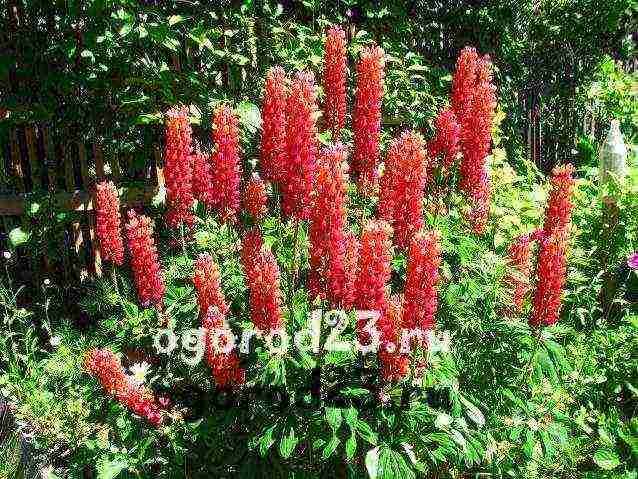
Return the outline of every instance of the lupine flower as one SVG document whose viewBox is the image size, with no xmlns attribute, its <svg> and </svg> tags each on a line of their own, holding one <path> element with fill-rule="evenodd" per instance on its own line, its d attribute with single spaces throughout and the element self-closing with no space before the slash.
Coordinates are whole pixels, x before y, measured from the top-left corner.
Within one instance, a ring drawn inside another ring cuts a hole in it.
<svg viewBox="0 0 638 479">
<path fill-rule="evenodd" d="M 286 154 L 286 105 L 287 101 L 286 88 L 286 74 L 282 67 L 273 67 L 268 72 L 266 78 L 264 99 L 262 111 L 262 132 L 260 157 L 261 165 L 261 171 L 265 179 L 276 182 L 282 181 L 285 177 L 284 171 Z"/>
<path fill-rule="evenodd" d="M 516 312 L 521 312 L 525 298 L 530 290 L 530 285 L 531 263 L 532 255 L 531 244 L 532 238 L 529 234 L 525 234 L 518 237 L 511 243 L 508 249 L 508 258 L 513 271 L 508 276 L 506 281 L 513 290 L 513 302 Z"/>
<path fill-rule="evenodd" d="M 191 129 L 185 109 L 170 109 L 166 115 L 166 132 L 164 156 L 165 163 L 164 172 L 168 210 L 166 216 L 166 221 L 169 227 L 177 227 L 182 224 L 192 225 L 193 221 L 192 207 L 194 201 L 192 189 L 191 135 Z"/>
<path fill-rule="evenodd" d="M 128 210 L 128 222 L 126 226 L 128 245 L 131 257 L 131 267 L 140 302 L 145 307 L 162 303 L 165 288 L 157 253 L 153 237 L 153 229 L 151 221 L 147 216 L 136 214 L 134 210 Z"/>
<path fill-rule="evenodd" d="M 558 230 L 563 230 L 567 228 L 570 222 L 572 209 L 574 205 L 572 199 L 575 185 L 575 181 L 572 177 L 575 168 L 570 164 L 559 166 L 555 166 L 552 172 L 551 183 L 552 188 L 548 199 L 543 230 L 545 235 L 549 236 Z"/>
<path fill-rule="evenodd" d="M 305 72 L 298 72 L 292 83 L 287 103 L 287 118 L 286 131 L 287 137 L 286 180 L 282 183 L 283 201 L 282 209 L 285 215 L 300 220 L 308 219 L 310 211 L 310 198 L 316 166 L 317 146 L 316 115 L 317 110 L 316 101 L 316 92 L 313 74 Z"/>
<path fill-rule="evenodd" d="M 383 93 L 384 63 L 384 52 L 380 47 L 374 46 L 362 50 L 356 69 L 356 86 L 353 116 L 354 155 L 351 169 L 358 175 L 358 185 L 363 194 L 368 195 L 376 190 L 377 174 L 377 169 L 379 161 L 379 139 L 381 124 L 381 108 Z"/>
<path fill-rule="evenodd" d="M 193 173 L 192 184 L 194 197 L 209 207 L 213 207 L 212 200 L 212 158 L 210 154 L 196 153 L 190 156 L 193 166 Z"/>
<path fill-rule="evenodd" d="M 283 318 L 281 310 L 282 298 L 279 280 L 279 269 L 273 253 L 268 249 L 264 248 L 262 240 L 257 230 L 252 230 L 247 233 L 242 243 L 242 250 L 241 257 L 246 275 L 246 279 L 250 294 L 251 319 L 257 330 L 266 334 L 281 327 L 283 323 Z"/>
<path fill-rule="evenodd" d="M 333 147 L 323 149 L 320 154 L 316 174 L 309 228 L 310 250 L 310 265 L 312 280 L 315 284 L 313 296 L 319 295 L 329 300 L 332 305 L 337 306 L 343 302 L 346 291 L 345 255 L 346 251 L 345 232 L 345 227 L 347 223 L 347 215 L 345 204 L 347 195 L 346 186 L 346 151 L 342 144 L 338 144 Z"/>
<path fill-rule="evenodd" d="M 108 349 L 93 349 L 86 353 L 84 364 L 90 374 L 96 377 L 105 391 L 123 405 L 138 415 L 148 420 L 152 425 L 157 426 L 161 424 L 162 418 L 154 396 L 142 386 L 134 383 L 125 373 L 117 356 Z"/>
<path fill-rule="evenodd" d="M 212 138 L 217 148 L 213 156 L 213 163 L 211 192 L 212 196 L 211 203 L 220 210 L 220 214 L 223 221 L 234 221 L 240 206 L 240 182 L 241 172 L 238 125 L 238 118 L 229 106 L 223 105 L 217 108 L 213 115 L 213 125 Z"/>
<path fill-rule="evenodd" d="M 427 158 L 422 137 L 414 132 L 406 131 L 391 144 L 386 163 L 384 174 L 381 180 L 381 190 L 378 210 L 380 218 L 389 222 L 393 228 L 395 244 L 402 249 L 407 246 L 414 232 L 421 228 L 423 221 L 422 211 L 423 195 L 426 179 Z"/>
<path fill-rule="evenodd" d="M 104 261 L 111 261 L 118 265 L 122 265 L 124 252 L 121 231 L 121 220 L 119 200 L 117 190 L 113 182 L 102 181 L 96 185 L 96 233 L 99 241 L 101 256 Z"/>
<path fill-rule="evenodd" d="M 557 230 L 550 236 L 546 236 L 539 240 L 539 248 L 537 270 L 537 282 L 532 311 L 529 321 L 530 326 L 537 327 L 541 325 L 549 326 L 555 324 L 559 319 L 561 307 L 561 295 L 565 280 L 567 267 L 566 257 L 567 241 L 568 235 L 567 230 Z"/>
<path fill-rule="evenodd" d="M 433 329 L 435 325 L 435 315 L 438 303 L 437 285 L 439 280 L 439 269 L 441 262 L 441 256 L 440 235 L 438 231 L 420 231 L 413 237 L 409 247 L 405 289 L 404 296 L 403 321 L 403 328 L 410 330 L 419 330 L 424 331 Z"/>
<path fill-rule="evenodd" d="M 205 355 L 206 361 L 211 369 L 215 383 L 218 387 L 223 388 L 237 385 L 245 383 L 245 370 L 239 366 L 239 357 L 235 349 L 225 353 L 225 349 L 229 346 L 228 340 L 231 336 L 229 327 L 225 318 L 216 308 L 212 307 L 202 323 L 202 326 L 205 331 Z"/>
<path fill-rule="evenodd" d="M 400 297 L 392 297 L 385 312 L 378 320 L 377 325 L 380 332 L 380 343 L 378 356 L 381 369 L 381 376 L 386 381 L 397 381 L 406 376 L 409 371 L 410 362 L 410 358 L 409 354 L 400 352 L 401 346 L 402 324 L 402 303 Z"/>
<path fill-rule="evenodd" d="M 360 246 L 360 242 L 356 235 L 350 232 L 346 234 L 345 239 L 344 271 L 345 275 L 343 298 L 341 298 L 342 306 L 345 310 L 352 308 L 355 298 L 355 287 L 357 276 Z"/>
<path fill-rule="evenodd" d="M 355 285 L 355 296 L 354 305 L 358 311 L 376 311 L 381 317 L 385 312 L 388 300 L 387 286 L 391 273 L 390 263 L 391 259 L 391 241 L 392 229 L 387 222 L 380 220 L 369 220 L 363 230 L 360 244 L 357 274 Z M 360 320 L 357 327 L 361 341 L 365 343 L 369 337 L 363 332 L 366 321 Z"/>
<path fill-rule="evenodd" d="M 200 318 L 204 319 L 208 314 L 210 307 L 216 307 L 223 317 L 228 313 L 229 307 L 225 300 L 223 292 L 221 288 L 221 279 L 219 269 L 212 257 L 208 254 L 200 254 L 195 263 L 195 273 L 193 280 L 197 293 L 197 297 L 200 313 Z"/>
<path fill-rule="evenodd" d="M 249 215 L 256 220 L 262 219 L 267 214 L 267 199 L 266 186 L 264 182 L 257 173 L 254 173 L 249 181 L 245 185 L 243 197 L 243 206 Z"/>
<path fill-rule="evenodd" d="M 441 154 L 441 160 L 440 165 L 442 170 L 447 171 L 451 168 L 458 155 L 460 148 L 459 144 L 460 136 L 460 126 L 452 109 L 448 108 L 439 113 L 435 121 L 436 134 L 434 138 L 428 145 L 428 153 L 431 160 L 428 170 L 430 175 L 436 164 L 435 159 Z"/>
<path fill-rule="evenodd" d="M 469 197 L 471 204 L 470 218 L 475 232 L 480 234 L 484 232 L 489 214 L 490 196 L 491 189 L 486 162 L 491 146 L 491 132 L 496 103 L 495 87 L 492 82 L 491 63 L 488 56 L 479 58 L 474 48 L 466 47 L 459 56 L 453 81 L 452 104 L 461 128 L 461 137 L 460 146 L 463 153 L 459 168 L 461 179 L 459 186 Z"/>
<path fill-rule="evenodd" d="M 324 116 L 326 128 L 331 130 L 333 140 L 338 140 L 340 136 L 340 132 L 343 127 L 345 122 L 346 102 L 346 86 L 348 70 L 347 66 L 346 49 L 346 41 L 345 32 L 338 26 L 333 26 L 328 31 L 325 47 L 324 60 L 323 85 L 326 97 L 324 107 Z"/>
<path fill-rule="evenodd" d="M 627 264 L 630 268 L 634 270 L 638 270 L 638 252 L 635 252 L 628 257 Z"/>
</svg>

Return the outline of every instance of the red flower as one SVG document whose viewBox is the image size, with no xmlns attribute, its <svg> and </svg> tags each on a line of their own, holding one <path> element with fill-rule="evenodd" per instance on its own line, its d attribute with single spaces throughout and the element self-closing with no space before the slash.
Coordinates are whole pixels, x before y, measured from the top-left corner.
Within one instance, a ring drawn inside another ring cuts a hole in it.
<svg viewBox="0 0 638 479">
<path fill-rule="evenodd" d="M 264 182 L 255 172 L 245 186 L 243 198 L 243 206 L 250 216 L 256 220 L 262 219 L 267 214 L 267 201 L 266 186 Z"/>
<path fill-rule="evenodd" d="M 381 190 L 378 210 L 380 218 L 389 222 L 393 226 L 395 244 L 402 248 L 408 245 L 411 237 L 423 224 L 422 208 L 424 187 L 425 188 L 427 159 L 422 137 L 414 132 L 407 131 L 391 143 L 385 167 L 385 171 L 381 181 Z"/>
<path fill-rule="evenodd" d="M 328 31 L 325 47 L 324 62 L 323 85 L 325 94 L 324 115 L 326 128 L 332 131 L 332 137 L 334 141 L 338 140 L 340 136 L 340 132 L 343 127 L 345 122 L 346 102 L 346 86 L 348 70 L 347 65 L 345 32 L 339 26 L 333 26 Z"/>
<path fill-rule="evenodd" d="M 532 239 L 530 235 L 522 235 L 515 239 L 509 247 L 508 252 L 509 262 L 513 270 L 507 277 L 506 281 L 513 290 L 513 302 L 517 313 L 522 310 L 524 301 L 530 289 L 531 259 L 532 257 L 531 244 Z"/>
<path fill-rule="evenodd" d="M 359 259 L 360 244 L 359 240 L 354 233 L 348 233 L 345 237 L 344 271 L 345 277 L 343 295 L 341 299 L 342 305 L 345 310 L 352 308 L 355 298 L 355 287 L 357 276 L 358 263 Z"/>
<path fill-rule="evenodd" d="M 369 220 L 365 226 L 362 234 L 355 287 L 355 297 L 354 306 L 360 311 L 374 311 L 383 316 L 387 307 L 388 296 L 386 288 L 391 274 L 390 262 L 391 258 L 391 241 L 392 229 L 387 222 L 380 220 Z M 367 341 L 366 336 L 363 332 L 367 320 L 360 320 L 357 326 L 360 338 L 363 342 Z"/>
<path fill-rule="evenodd" d="M 291 90 L 287 103 L 287 122 L 286 129 L 287 139 L 286 180 L 282 183 L 283 201 L 283 210 L 285 215 L 300 220 L 308 219 L 310 211 L 310 196 L 312 191 L 313 181 L 316 166 L 317 146 L 316 115 L 317 110 L 316 101 L 316 93 L 313 74 L 304 72 L 298 72 L 291 86 Z"/>
<path fill-rule="evenodd" d="M 430 231 L 426 232 L 420 231 L 413 237 L 409 247 L 405 289 L 402 327 L 409 330 L 419 330 L 424 331 L 433 329 L 435 325 L 435 315 L 438 303 L 437 292 L 437 286 L 439 279 L 439 271 L 441 259 L 440 234 L 436 231 Z"/>
<path fill-rule="evenodd" d="M 363 194 L 370 195 L 376 188 L 377 174 L 377 168 L 379 161 L 379 137 L 381 125 L 381 107 L 383 94 L 384 62 L 384 51 L 379 47 L 363 48 L 356 69 L 356 79 L 357 83 L 353 113 L 354 155 L 352 165 L 353 171 L 358 174 L 358 184 Z"/>
<path fill-rule="evenodd" d="M 212 138 L 217 148 L 213 156 L 213 163 L 211 193 L 211 204 L 220 210 L 222 221 L 234 221 L 240 206 L 240 182 L 241 172 L 238 125 L 238 119 L 232 109 L 226 105 L 217 107 L 213 115 L 213 125 Z"/>
<path fill-rule="evenodd" d="M 145 418 L 153 425 L 157 427 L 162 421 L 160 410 L 153 395 L 142 386 L 135 385 L 125 373 L 118 358 L 108 349 L 93 349 L 86 353 L 84 364 L 89 373 L 98 379 L 105 391 L 119 402 L 136 414 Z"/>
<path fill-rule="evenodd" d="M 380 347 L 378 355 L 379 361 L 381 368 L 381 376 L 386 381 L 397 381 L 406 376 L 409 371 L 410 361 L 410 355 L 400 352 L 401 346 L 402 324 L 402 306 L 400 297 L 392 297 L 388 303 L 388 306 L 383 316 L 378 320 L 377 325 L 380 331 Z"/>
<path fill-rule="evenodd" d="M 241 257 L 245 272 L 250 295 L 251 319 L 256 328 L 260 331 L 267 334 L 273 330 L 279 329 L 283 323 L 283 318 L 281 310 L 282 297 L 279 280 L 279 269 L 273 254 L 269 249 L 264 248 L 260 233 L 256 230 L 251 230 L 246 235 L 242 243 Z"/>
<path fill-rule="evenodd" d="M 431 159 L 429 169 L 430 175 L 435 165 L 434 159 L 438 156 L 442 154 L 442 160 L 440 164 L 442 170 L 446 171 L 450 169 L 455 161 L 460 150 L 459 144 L 460 136 L 460 128 L 453 110 L 449 108 L 439 113 L 435 121 L 436 135 L 432 141 L 428 144 L 428 152 Z"/>
<path fill-rule="evenodd" d="M 315 283 L 313 296 L 319 295 L 329 300 L 332 305 L 337 306 L 344 302 L 344 298 L 347 294 L 346 288 L 345 255 L 346 251 L 345 232 L 345 227 L 347 223 L 347 214 L 345 204 L 347 195 L 346 186 L 346 150 L 340 143 L 331 148 L 326 148 L 321 151 L 318 163 L 309 228 L 310 250 L 310 266 L 312 278 Z"/>
<path fill-rule="evenodd" d="M 567 230 L 557 230 L 551 236 L 540 239 L 537 268 L 537 282 L 532 311 L 529 321 L 530 326 L 537 327 L 541 325 L 549 326 L 556 323 L 559 319 L 561 306 L 561 295 L 566 276 L 567 266 L 566 258 L 567 240 Z"/>
<path fill-rule="evenodd" d="M 165 288 L 157 253 L 153 237 L 153 227 L 150 219 L 143 215 L 137 215 L 134 210 L 129 210 L 126 228 L 128 240 L 128 246 L 131 256 L 131 267 L 141 305 L 145 307 L 161 303 L 163 299 Z"/>
<path fill-rule="evenodd" d="M 202 322 L 202 326 L 205 332 L 205 355 L 206 361 L 211 369 L 216 385 L 221 388 L 237 385 L 245 383 L 245 370 L 239 366 L 239 358 L 233 343 L 231 351 L 225 351 L 230 345 L 229 340 L 231 332 L 224 316 L 221 312 L 214 307 L 212 307 Z"/>
<path fill-rule="evenodd" d="M 575 168 L 570 164 L 560 166 L 556 166 L 552 172 L 551 182 L 552 188 L 548 199 L 543 230 L 546 236 L 552 235 L 555 231 L 567 229 L 571 220 L 571 212 L 574 206 L 572 199 L 575 185 L 575 181 L 572 177 Z"/>
<path fill-rule="evenodd" d="M 466 47 L 461 53 L 457 62 L 457 66 L 453 81 L 452 103 L 461 127 L 461 149 L 463 153 L 459 169 L 461 178 L 460 189 L 468 194 L 472 203 L 470 215 L 474 231 L 480 234 L 484 232 L 489 214 L 490 196 L 490 183 L 486 165 L 486 159 L 491 147 L 491 132 L 496 103 L 495 87 L 492 82 L 491 63 L 488 56 L 479 58 L 474 48 Z"/>
<path fill-rule="evenodd" d="M 194 197 L 209 207 L 213 207 L 212 200 L 212 157 L 208 154 L 196 153 L 190 156 L 193 166 L 193 173 L 192 184 Z"/>
<path fill-rule="evenodd" d="M 191 129 L 185 109 L 170 109 L 166 115 L 166 134 L 164 156 L 165 163 L 164 172 L 168 210 L 166 216 L 166 221 L 169 227 L 177 227 L 184 223 L 190 226 L 193 222 L 192 206 L 194 201 L 192 189 L 191 135 Z"/>
<path fill-rule="evenodd" d="M 118 265 L 122 265 L 124 252 L 121 231 L 121 220 L 119 200 L 117 190 L 113 182 L 108 182 L 104 181 L 96 185 L 96 231 L 99 242 L 101 255 L 104 261 L 111 261 Z"/>
<path fill-rule="evenodd" d="M 286 88 L 286 74 L 282 67 L 273 67 L 268 72 L 266 78 L 264 100 L 262 111 L 262 132 L 260 161 L 262 173 L 267 180 L 279 182 L 285 178 L 284 170 L 286 157 L 286 105 L 287 101 Z"/>
<path fill-rule="evenodd" d="M 209 254 L 200 254 L 197 259 L 195 265 L 195 273 L 193 280 L 197 293 L 197 298 L 200 312 L 200 316 L 203 320 L 207 316 L 208 312 L 211 307 L 216 307 L 224 317 L 228 312 L 229 308 L 225 300 L 221 285 L 220 273 L 217 265 Z"/>
</svg>

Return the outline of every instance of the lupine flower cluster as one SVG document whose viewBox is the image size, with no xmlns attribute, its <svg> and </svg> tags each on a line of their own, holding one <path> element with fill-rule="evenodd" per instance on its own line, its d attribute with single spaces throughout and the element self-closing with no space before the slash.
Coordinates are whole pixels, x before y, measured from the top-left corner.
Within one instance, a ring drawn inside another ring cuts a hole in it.
<svg viewBox="0 0 638 479">
<path fill-rule="evenodd" d="M 250 295 L 251 320 L 258 331 L 267 334 L 281 327 L 283 323 L 283 316 L 281 311 L 282 297 L 279 280 L 279 269 L 275 258 L 272 252 L 264 247 L 262 238 L 258 230 L 254 229 L 246 233 L 242 243 L 241 259 L 243 264 Z"/>
<path fill-rule="evenodd" d="M 508 249 L 508 258 L 513 271 L 507 278 L 507 283 L 513 290 L 513 301 L 516 313 L 522 311 L 525 298 L 530 290 L 530 281 L 532 252 L 531 248 L 532 244 L 532 238 L 529 234 L 525 234 L 518 237 L 511 243 Z"/>
<path fill-rule="evenodd" d="M 435 121 L 436 135 L 428 144 L 428 150 L 430 161 L 428 170 L 430 175 L 437 164 L 434 160 L 441 154 L 441 161 L 439 164 L 442 171 L 449 171 L 456 159 L 460 150 L 459 142 L 460 140 L 460 125 L 458 124 L 456 116 L 451 108 L 448 108 L 439 113 Z"/>
<path fill-rule="evenodd" d="M 345 266 L 345 255 L 346 251 L 345 230 L 347 219 L 345 204 L 347 194 L 346 187 L 346 150 L 340 143 L 331 148 L 326 148 L 321 151 L 318 163 L 309 228 L 310 252 L 311 297 L 319 296 L 324 299 L 328 299 L 332 305 L 337 306 L 348 302 L 345 297 L 348 293 Z"/>
<path fill-rule="evenodd" d="M 267 214 L 267 199 L 266 186 L 264 182 L 257 173 L 254 173 L 249 181 L 245 185 L 243 197 L 243 206 L 246 211 L 253 219 L 258 220 L 262 219 Z"/>
<path fill-rule="evenodd" d="M 202 325 L 205 331 L 205 357 L 212 371 L 215 382 L 219 387 L 224 387 L 243 383 L 245 379 L 245 371 L 239 367 L 239 359 L 236 351 L 225 352 L 224 350 L 227 345 L 227 336 L 221 333 L 229 330 L 225 317 L 229 309 L 222 291 L 219 269 L 217 265 L 209 254 L 200 254 L 195 263 L 195 274 L 193 280 L 196 289 Z"/>
<path fill-rule="evenodd" d="M 273 67 L 268 72 L 266 78 L 264 100 L 262 108 L 262 132 L 260 156 L 261 171 L 265 179 L 276 182 L 286 179 L 284 174 L 286 151 L 286 105 L 287 101 L 286 88 L 286 74 L 282 67 Z"/>
<path fill-rule="evenodd" d="M 231 108 L 225 104 L 215 109 L 213 116 L 213 125 L 212 138 L 216 146 L 216 150 L 213 155 L 212 188 L 212 197 L 211 202 L 219 211 L 223 221 L 234 221 L 240 206 L 240 183 L 241 171 L 239 141 L 238 118 Z"/>
<path fill-rule="evenodd" d="M 341 130 L 344 126 L 345 122 L 346 104 L 346 87 L 348 70 L 347 66 L 345 33 L 339 26 L 333 26 L 328 31 L 325 47 L 324 60 L 323 85 L 325 94 L 324 115 L 326 129 L 332 131 L 332 137 L 335 141 L 339 139 Z"/>
<path fill-rule="evenodd" d="M 166 132 L 164 156 L 165 164 L 164 171 L 166 186 L 166 196 L 168 208 L 166 216 L 166 221 L 169 227 L 177 227 L 183 224 L 192 225 L 193 221 L 192 207 L 194 202 L 192 186 L 191 129 L 186 110 L 182 109 L 170 109 L 166 115 Z"/>
<path fill-rule="evenodd" d="M 492 82 L 491 63 L 488 56 L 479 58 L 474 48 L 466 47 L 460 53 L 453 81 L 452 104 L 461 127 L 461 149 L 463 154 L 459 169 L 461 179 L 459 187 L 468 194 L 472 203 L 470 217 L 475 233 L 482 234 L 485 230 L 488 218 L 491 189 L 486 163 L 486 159 L 491 147 L 491 132 L 496 103 L 495 87 Z"/>
<path fill-rule="evenodd" d="M 138 415 L 145 418 L 154 426 L 160 426 L 162 418 L 154 396 L 142 386 L 135 385 L 125 373 L 118 358 L 112 351 L 105 349 L 94 349 L 87 352 L 84 361 L 84 365 L 90 374 L 97 378 L 104 390 L 122 404 Z"/>
<path fill-rule="evenodd" d="M 245 370 L 240 367 L 240 361 L 236 350 L 232 350 L 226 353 L 225 349 L 231 344 L 227 342 L 230 335 L 230 331 L 225 317 L 216 307 L 212 306 L 209 310 L 202 322 L 202 327 L 205 332 L 205 358 L 207 363 L 211 369 L 216 385 L 221 388 L 239 385 L 245 383 Z"/>
<path fill-rule="evenodd" d="M 121 231 L 121 220 L 119 200 L 117 190 L 113 182 L 102 181 L 96 185 L 96 232 L 100 247 L 101 256 L 104 261 L 111 261 L 118 265 L 122 265 L 124 256 L 124 252 L 123 241 Z"/>
<path fill-rule="evenodd" d="M 388 300 L 387 286 L 391 273 L 390 263 L 391 259 L 391 243 L 392 229 L 388 223 L 382 220 L 369 220 L 365 226 L 362 233 L 355 287 L 355 307 L 362 311 L 376 311 L 382 316 L 385 312 Z M 357 326 L 362 343 L 367 341 L 367 336 L 363 331 L 366 321 L 362 319 Z"/>
<path fill-rule="evenodd" d="M 422 209 L 423 205 L 423 195 L 426 179 L 427 160 L 424 142 L 421 136 L 411 131 L 406 131 L 398 138 L 393 141 L 389 151 L 384 174 L 381 181 L 381 190 L 378 210 L 380 218 L 389 222 L 393 228 L 395 244 L 401 248 L 406 247 L 414 233 L 421 228 L 423 221 Z"/>
<path fill-rule="evenodd" d="M 397 381 L 404 377 L 408 373 L 410 364 L 410 354 L 400 352 L 401 346 L 402 322 L 402 298 L 394 296 L 388 302 L 388 306 L 385 312 L 376 323 L 380 331 L 380 344 L 378 356 L 381 369 L 381 376 L 386 381 Z"/>
<path fill-rule="evenodd" d="M 195 263 L 195 273 L 193 280 L 197 293 L 197 299 L 202 320 L 207 316 L 210 308 L 215 307 L 224 316 L 228 313 L 229 307 L 225 300 L 221 287 L 221 279 L 219 270 L 217 265 L 210 254 L 200 254 Z"/>
<path fill-rule="evenodd" d="M 310 211 L 310 197 L 312 192 L 313 182 L 316 167 L 317 145 L 316 114 L 317 110 L 316 99 L 316 91 L 313 74 L 306 72 L 298 72 L 292 83 L 287 103 L 286 143 L 287 151 L 285 172 L 287 177 L 286 181 L 282 184 L 283 200 L 282 208 L 285 215 L 300 220 L 308 219 Z"/>
<path fill-rule="evenodd" d="M 566 277 L 566 258 L 571 220 L 571 211 L 573 207 L 572 199 L 574 191 L 575 181 L 572 177 L 573 166 L 566 165 L 554 167 L 551 180 L 552 188 L 549 196 L 545 216 L 544 227 L 539 242 L 538 264 L 536 274 L 537 282 L 529 324 L 534 327 L 542 325 L 551 325 L 557 322 L 560 315 L 562 290 Z"/>
<path fill-rule="evenodd" d="M 377 171 L 379 160 L 379 139 L 381 124 L 381 107 L 383 92 L 384 69 L 385 65 L 384 52 L 380 47 L 375 46 L 363 49 L 356 67 L 356 89 L 353 116 L 354 155 L 351 169 L 358 175 L 358 184 L 362 194 L 369 195 L 376 189 Z"/>
<path fill-rule="evenodd" d="M 191 159 L 193 167 L 193 173 L 192 182 L 193 194 L 196 199 L 202 202 L 208 207 L 212 207 L 212 159 L 210 154 L 197 153 L 193 154 Z"/>
<path fill-rule="evenodd" d="M 137 214 L 132 210 L 128 211 L 128 222 L 126 226 L 128 245 L 131 257 L 131 267 L 136 287 L 141 304 L 145 306 L 162 304 L 165 288 L 157 253 L 153 237 L 153 229 L 151 221 L 147 216 Z"/>
<path fill-rule="evenodd" d="M 402 324 L 404 328 L 411 329 L 432 330 L 435 325 L 435 315 L 438 303 L 437 294 L 437 286 L 439 279 L 439 269 L 441 262 L 440 234 L 436 231 L 421 232 L 414 235 L 409 247 L 403 310 L 403 319 Z"/>
</svg>

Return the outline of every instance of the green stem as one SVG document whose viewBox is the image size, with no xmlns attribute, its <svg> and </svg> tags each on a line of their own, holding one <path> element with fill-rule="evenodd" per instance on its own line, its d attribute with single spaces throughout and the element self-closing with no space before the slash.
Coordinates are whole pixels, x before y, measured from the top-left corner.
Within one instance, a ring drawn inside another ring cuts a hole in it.
<svg viewBox="0 0 638 479">
<path fill-rule="evenodd" d="M 300 222 L 297 218 L 295 221 L 294 240 L 293 251 L 292 265 L 291 278 L 291 296 L 294 296 L 294 292 L 296 288 L 297 275 L 298 271 L 297 259 L 297 255 L 299 236 L 299 232 Z"/>
</svg>

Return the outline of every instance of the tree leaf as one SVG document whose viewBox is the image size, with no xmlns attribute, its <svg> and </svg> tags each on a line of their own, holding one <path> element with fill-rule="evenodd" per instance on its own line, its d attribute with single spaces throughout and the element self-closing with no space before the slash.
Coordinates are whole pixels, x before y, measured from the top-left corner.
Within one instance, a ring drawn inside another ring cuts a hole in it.
<svg viewBox="0 0 638 479">
<path fill-rule="evenodd" d="M 620 463 L 620 459 L 616 453 L 608 449 L 600 449 L 595 452 L 593 458 L 594 462 L 602 469 L 607 470 L 612 470 L 617 467 Z"/>
<path fill-rule="evenodd" d="M 370 478 L 371 479 L 377 479 L 378 475 L 379 455 L 379 447 L 375 447 L 367 452 L 365 460 L 366 469 Z"/>
<path fill-rule="evenodd" d="M 296 446 L 298 442 L 298 438 L 295 435 L 294 428 L 291 427 L 288 435 L 282 437 L 279 447 L 281 456 L 286 459 L 290 457 Z"/>
<path fill-rule="evenodd" d="M 324 460 L 329 458 L 334 452 L 340 443 L 340 439 L 336 436 L 335 437 L 334 435 L 325 447 L 322 454 L 322 457 Z"/>
<path fill-rule="evenodd" d="M 343 420 L 340 408 L 334 408 L 328 407 L 330 408 L 326 408 L 326 419 L 335 434 L 341 425 Z"/>
<path fill-rule="evenodd" d="M 127 462 L 124 458 L 120 458 L 112 460 L 103 458 L 98 461 L 97 466 L 97 479 L 114 479 L 119 476 L 121 472 L 125 470 L 128 466 Z"/>
<path fill-rule="evenodd" d="M 23 230 L 19 227 L 12 229 L 9 233 L 9 239 L 12 246 L 16 247 L 28 242 L 30 237 L 30 233 Z"/>
<path fill-rule="evenodd" d="M 346 442 L 345 448 L 346 450 L 346 455 L 348 460 L 352 460 L 356 452 L 357 446 L 356 436 L 353 432 Z"/>
</svg>

